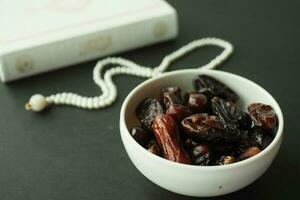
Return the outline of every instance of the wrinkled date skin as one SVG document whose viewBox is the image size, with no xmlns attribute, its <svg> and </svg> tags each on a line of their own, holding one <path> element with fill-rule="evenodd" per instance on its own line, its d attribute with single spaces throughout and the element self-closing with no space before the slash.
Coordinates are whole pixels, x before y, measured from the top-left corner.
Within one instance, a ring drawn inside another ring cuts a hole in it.
<svg viewBox="0 0 300 200">
<path fill-rule="evenodd" d="M 177 86 L 166 87 L 161 90 L 161 95 L 159 99 L 152 98 L 148 98 L 139 104 L 136 113 L 142 125 L 141 127 L 133 127 L 130 133 L 137 142 L 151 153 L 172 161 L 180 163 L 202 166 L 221 165 L 226 165 L 241 161 L 252 157 L 258 154 L 270 145 L 274 138 L 278 127 L 278 119 L 274 110 L 271 106 L 260 103 L 252 103 L 245 112 L 241 108 L 239 102 L 239 98 L 235 92 L 219 81 L 211 77 L 204 75 L 199 75 L 194 78 L 193 82 L 195 90 L 191 91 L 185 93 L 184 98 L 181 94 L 181 89 Z"/>
<path fill-rule="evenodd" d="M 194 148 L 192 152 L 194 161 L 194 164 L 201 166 L 205 166 L 209 165 L 209 164 L 211 160 L 210 151 L 208 147 L 209 146 L 203 145 L 199 145 L 195 147 Z"/>
<path fill-rule="evenodd" d="M 167 109 L 168 109 L 170 105 L 179 104 L 179 105 L 183 105 L 183 99 L 181 95 L 181 91 L 179 87 L 175 86 L 176 87 L 169 87 L 162 89 L 163 102 L 166 108 Z"/>
<path fill-rule="evenodd" d="M 277 124 L 277 120 L 275 112 L 271 106 L 259 103 L 252 103 L 248 108 L 248 110 L 253 121 L 256 126 L 260 126 L 265 129 L 268 130 L 273 130 L 275 129 Z"/>
<path fill-rule="evenodd" d="M 251 128 L 252 124 L 251 118 L 250 117 L 247 113 L 240 111 L 239 110 L 236 105 L 231 102 L 226 102 L 222 99 L 218 97 L 214 97 L 211 101 L 211 104 L 213 112 L 216 115 L 220 118 L 226 128 L 234 129 L 238 128 L 243 130 L 247 130 Z"/>
<path fill-rule="evenodd" d="M 201 113 L 207 111 L 209 107 L 208 101 L 207 97 L 203 94 L 195 93 L 189 93 L 187 99 L 187 103 L 190 110 L 194 113 Z"/>
<path fill-rule="evenodd" d="M 173 117 L 173 119 L 179 121 L 186 117 L 190 115 L 191 113 L 188 107 L 182 104 L 185 104 L 181 95 L 181 90 L 177 87 L 167 87 L 162 90 L 162 93 L 164 105 L 166 109 L 166 114 L 167 114 Z"/>
<path fill-rule="evenodd" d="M 151 129 L 151 125 L 154 118 L 159 115 L 163 113 L 163 109 L 161 104 L 160 103 L 160 102 L 153 98 L 148 98 L 146 99 L 140 103 L 136 111 L 136 113 L 141 123 L 145 128 L 150 129 Z"/>
<path fill-rule="evenodd" d="M 172 104 L 172 106 L 171 104 L 167 110 L 166 109 L 166 114 L 170 115 L 174 120 L 179 121 L 188 116 L 191 114 L 190 110 L 185 106 L 177 104 Z"/>
<path fill-rule="evenodd" d="M 218 117 L 214 116 L 209 116 L 208 114 L 202 113 L 204 114 L 195 114 L 188 117 L 182 120 L 182 127 L 186 134 L 192 138 L 197 139 L 201 141 L 213 142 L 226 141 L 233 141 L 238 142 L 245 139 L 242 133 L 237 129 L 226 129 Z"/>
<path fill-rule="evenodd" d="M 260 127 L 253 127 L 249 132 L 250 137 L 250 141 L 249 143 L 254 146 L 258 146 L 259 148 L 263 150 L 264 149 L 273 141 L 273 137 L 270 133 L 265 131 L 265 130 Z"/>
<path fill-rule="evenodd" d="M 252 126 L 252 121 L 248 113 L 242 111 L 238 108 L 237 104 L 233 103 L 229 101 L 225 103 L 226 104 L 230 113 L 232 114 L 232 116 L 236 117 L 238 123 L 238 127 L 242 130 L 249 130 Z"/>
<path fill-rule="evenodd" d="M 190 164 L 191 162 L 189 157 L 187 153 L 185 152 L 180 143 L 179 136 L 179 131 L 176 122 L 172 117 L 168 115 L 163 114 L 158 116 L 153 120 L 152 129 L 158 144 L 162 152 L 164 158 L 175 162 L 186 164 Z"/>
<path fill-rule="evenodd" d="M 202 93 L 206 95 L 211 98 L 215 96 L 217 96 L 226 100 L 226 101 L 237 102 L 239 98 L 237 94 L 229 88 L 222 83 L 215 79 L 211 77 L 204 75 L 200 75 L 196 77 L 195 77 L 193 81 L 194 87 L 199 93 Z"/>
<path fill-rule="evenodd" d="M 238 122 L 235 116 L 235 113 L 236 109 L 234 109 L 228 106 L 224 100 L 218 97 L 214 97 L 211 101 L 213 113 L 217 115 L 223 123 L 225 127 L 225 128 L 229 128 L 236 129 L 238 126 Z"/>
</svg>

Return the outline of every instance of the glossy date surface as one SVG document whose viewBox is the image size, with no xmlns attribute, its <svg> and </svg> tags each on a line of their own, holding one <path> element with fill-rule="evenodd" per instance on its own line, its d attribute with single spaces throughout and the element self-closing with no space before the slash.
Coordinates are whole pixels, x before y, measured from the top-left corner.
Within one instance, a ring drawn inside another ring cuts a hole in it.
<svg viewBox="0 0 300 200">
<path fill-rule="evenodd" d="M 163 155 L 163 157 L 169 160 L 180 163 L 189 164 L 191 163 L 188 155 L 184 150 L 180 143 L 179 132 L 176 122 L 171 116 L 162 114 L 162 115 L 157 116 L 154 120 L 152 126 L 152 130 L 158 143 Z"/>
<path fill-rule="evenodd" d="M 177 86 L 170 86 L 162 89 L 160 98 L 147 98 L 139 104 L 136 113 L 142 126 L 137 126 L 131 129 L 131 136 L 143 147 L 153 154 L 178 163 L 189 164 L 201 166 L 224 165 L 229 165 L 252 157 L 258 154 L 271 144 L 275 136 L 278 125 L 276 113 L 272 107 L 263 103 L 255 102 L 248 106 L 246 112 L 240 108 L 239 96 L 231 89 L 216 79 L 205 75 L 199 75 L 194 78 L 193 83 L 195 90 L 186 92 L 183 98 L 181 88 Z"/>
</svg>

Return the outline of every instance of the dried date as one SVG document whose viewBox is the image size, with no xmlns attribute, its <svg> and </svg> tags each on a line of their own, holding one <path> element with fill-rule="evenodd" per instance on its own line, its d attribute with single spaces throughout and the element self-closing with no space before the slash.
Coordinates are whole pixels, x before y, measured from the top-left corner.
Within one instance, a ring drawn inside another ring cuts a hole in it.
<svg viewBox="0 0 300 200">
<path fill-rule="evenodd" d="M 153 98 L 148 98 L 146 99 L 140 103 L 136 111 L 136 113 L 141 123 L 145 128 L 150 129 L 151 129 L 151 125 L 154 118 L 159 115 L 162 114 L 163 114 L 163 109 L 160 103 L 160 102 Z"/>
<path fill-rule="evenodd" d="M 151 98 L 145 99 L 137 108 L 136 113 L 143 127 L 134 127 L 131 131 L 131 135 L 136 141 L 150 152 L 154 154 L 175 162 L 187 164 L 193 164 L 201 166 L 216 165 L 226 165 L 250 158 L 256 155 L 266 148 L 273 140 L 275 136 L 275 132 L 278 127 L 278 120 L 274 110 L 271 106 L 259 103 L 253 103 L 248 108 L 248 113 L 240 110 L 236 93 L 219 81 L 211 77 L 204 75 L 200 75 L 195 78 L 193 83 L 196 90 L 185 94 L 183 99 L 180 88 L 176 86 L 162 89 L 161 94 L 161 99 L 162 105 L 157 99 Z"/>
<path fill-rule="evenodd" d="M 195 147 L 194 148 L 192 152 L 194 161 L 194 164 L 202 166 L 207 166 L 211 162 L 211 158 L 210 151 L 208 147 L 209 146 L 203 145 L 199 145 Z"/>
<path fill-rule="evenodd" d="M 171 104 L 167 110 L 166 109 L 166 114 L 170 115 L 175 120 L 179 121 L 188 116 L 191 114 L 190 110 L 185 106 L 177 104 L 172 104 L 172 106 Z"/>
<path fill-rule="evenodd" d="M 248 110 L 253 121 L 256 126 L 259 126 L 267 130 L 273 130 L 275 129 L 277 124 L 277 120 L 275 112 L 271 106 L 260 103 L 252 103 L 248 108 Z"/>
<path fill-rule="evenodd" d="M 232 90 L 228 87 L 219 81 L 209 76 L 205 75 L 200 75 L 196 77 L 195 77 L 193 81 L 194 87 L 199 93 L 202 93 L 206 95 L 211 98 L 215 96 L 217 96 L 226 100 L 226 101 L 237 102 L 239 98 L 237 94 Z"/>
<path fill-rule="evenodd" d="M 229 128 L 234 129 L 238 128 L 238 120 L 237 120 L 233 109 L 222 99 L 218 97 L 214 97 L 213 99 L 212 97 L 211 103 L 212 109 L 214 114 L 218 116 L 222 122 L 224 124 L 225 128 Z"/>
<path fill-rule="evenodd" d="M 264 150 L 273 140 L 273 136 L 271 134 L 260 127 L 254 127 L 250 130 L 249 134 L 250 136 L 250 141 L 249 143 L 254 146 L 258 146 L 260 149 Z"/>
<path fill-rule="evenodd" d="M 153 132 L 164 157 L 165 158 L 172 161 L 180 163 L 189 164 L 191 163 L 188 155 L 184 150 L 180 143 L 179 132 L 176 122 L 171 116 L 163 114 L 158 116 L 153 120 L 152 129 Z"/>
<path fill-rule="evenodd" d="M 141 146 L 146 147 L 148 144 L 151 138 L 151 137 L 150 133 L 145 130 L 141 127 L 134 127 L 133 129 L 132 127 L 131 134 L 132 136 Z"/>
<path fill-rule="evenodd" d="M 261 151 L 258 147 L 254 146 L 251 147 L 247 149 L 240 155 L 239 160 L 244 160 L 254 156 L 261 152 Z"/>
<path fill-rule="evenodd" d="M 195 114 L 183 119 L 181 124 L 183 129 L 188 136 L 197 140 L 210 142 L 229 141 L 233 141 L 238 142 L 242 141 L 246 138 L 245 137 L 240 130 L 236 129 L 231 129 L 225 128 L 223 124 L 218 117 L 214 116 L 211 116 L 207 114 Z"/>
<path fill-rule="evenodd" d="M 209 107 L 209 103 L 207 98 L 204 94 L 196 93 L 190 93 L 188 96 L 188 101 L 187 103 L 190 110 L 194 113 L 201 113 L 207 111 Z"/>
<path fill-rule="evenodd" d="M 250 129 L 252 125 L 252 122 L 250 116 L 246 113 L 239 110 L 236 105 L 231 102 L 226 102 L 222 99 L 218 97 L 214 97 L 211 101 L 211 106 L 214 114 L 216 114 L 221 120 L 226 128 L 235 129 L 240 128 L 238 129 L 246 130 Z"/>
<path fill-rule="evenodd" d="M 162 92 L 163 100 L 165 108 L 167 109 L 172 105 L 176 104 L 183 105 L 184 102 L 182 97 L 181 95 L 181 91 L 179 87 L 175 86 L 173 87 L 168 87 L 163 89 Z"/>
<path fill-rule="evenodd" d="M 184 105 L 184 103 L 183 99 L 181 95 L 181 91 L 179 87 L 175 86 L 176 87 L 169 87 L 165 88 L 162 90 L 162 94 L 163 98 L 164 106 L 166 109 L 166 114 L 167 114 L 173 117 L 173 119 L 178 121 L 189 115 L 190 115 L 190 111 L 188 107 Z"/>
</svg>

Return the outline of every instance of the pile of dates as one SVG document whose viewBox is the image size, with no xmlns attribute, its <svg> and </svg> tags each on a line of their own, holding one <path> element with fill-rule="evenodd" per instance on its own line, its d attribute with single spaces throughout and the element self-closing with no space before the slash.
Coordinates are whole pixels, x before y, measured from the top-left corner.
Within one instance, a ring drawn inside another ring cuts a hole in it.
<svg viewBox="0 0 300 200">
<path fill-rule="evenodd" d="M 247 159 L 259 153 L 267 147 L 272 141 L 277 130 L 278 122 L 275 112 L 271 106 L 260 103 L 253 103 L 247 107 L 248 112 L 245 112 L 238 107 L 239 98 L 237 94 L 225 85 L 212 77 L 205 75 L 199 75 L 193 79 L 194 91 L 188 92 L 182 96 L 180 88 L 177 86 L 168 87 L 161 90 L 161 99 L 152 98 L 148 98 L 142 101 L 138 106 L 136 112 L 142 126 L 131 128 L 131 135 L 136 141 L 150 152 L 156 155 L 175 162 L 201 166 L 226 165 Z"/>
</svg>

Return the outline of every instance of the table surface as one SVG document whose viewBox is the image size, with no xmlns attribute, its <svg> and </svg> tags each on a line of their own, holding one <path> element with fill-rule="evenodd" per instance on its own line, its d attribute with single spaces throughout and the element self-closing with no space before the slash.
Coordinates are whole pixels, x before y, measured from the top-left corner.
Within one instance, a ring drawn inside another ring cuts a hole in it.
<svg viewBox="0 0 300 200">
<path fill-rule="evenodd" d="M 6 84 L 0 84 L 0 110 L 2 114 L 0 121 L 0 194 L 1 200 L 69 200 L 104 199 L 191 199 L 162 189 L 149 181 L 133 166 L 123 147 L 119 133 L 119 112 L 123 100 L 130 91 L 145 79 L 129 76 L 117 76 L 115 81 L 119 88 L 119 97 L 112 107 L 95 111 L 87 111 L 69 107 L 55 107 L 39 114 L 25 112 L 23 108 L 24 102 L 34 93 L 52 94 L 63 91 L 71 91 L 90 96 L 99 94 L 99 89 L 93 84 L 92 77 L 94 61 L 72 67 Z M 253 184 L 235 193 L 216 198 L 217 199 L 283 199 L 297 195 L 300 189 L 299 179 L 300 175 L 299 142 L 300 136 L 298 128 L 299 124 L 299 66 L 300 62 L 299 49 L 300 42 L 299 13 L 300 0 L 279 1 L 269 0 L 251 0 L 241 1 L 237 0 L 221 1 L 214 0 L 188 1 L 173 0 L 169 2 L 178 10 L 180 30 L 179 36 L 176 40 L 117 55 L 147 66 L 156 66 L 165 55 L 193 40 L 204 37 L 211 36 L 223 38 L 233 43 L 235 48 L 234 56 L 219 69 L 246 77 L 261 85 L 273 95 L 281 106 L 285 119 L 285 131 L 284 141 L 277 157 L 267 172 Z M 171 70 L 203 65 L 222 50 L 210 47 L 200 50 L 176 63 Z"/>
</svg>

